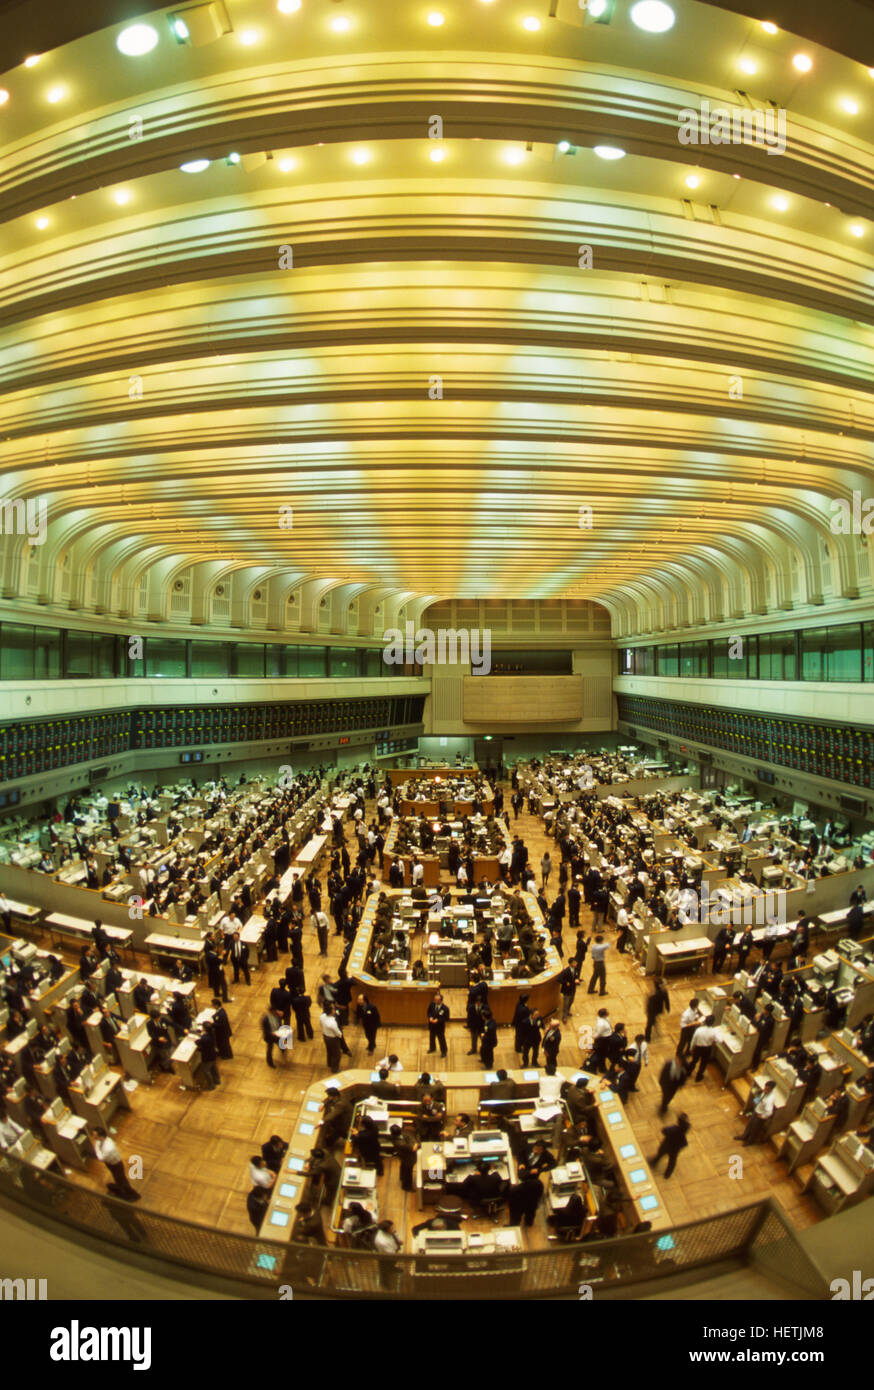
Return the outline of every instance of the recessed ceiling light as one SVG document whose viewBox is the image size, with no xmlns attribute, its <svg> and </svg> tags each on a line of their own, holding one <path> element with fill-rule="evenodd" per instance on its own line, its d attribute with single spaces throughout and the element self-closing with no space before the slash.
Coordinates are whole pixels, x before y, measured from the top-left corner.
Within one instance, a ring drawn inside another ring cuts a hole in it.
<svg viewBox="0 0 874 1390">
<path fill-rule="evenodd" d="M 587 8 L 587 13 L 589 17 L 596 20 L 602 17 L 605 13 L 608 7 L 608 0 L 589 0 Z"/>
<path fill-rule="evenodd" d="M 285 14 L 290 14 L 299 11 L 303 0 L 277 0 L 277 8 L 280 13 Z"/>
<path fill-rule="evenodd" d="M 31 55 L 24 60 L 24 65 L 26 68 L 30 68 L 36 65 L 40 60 L 41 55 Z"/>
<path fill-rule="evenodd" d="M 180 43 L 184 43 L 190 41 L 190 32 L 184 19 L 178 16 L 173 16 L 170 21 L 173 34 Z"/>
<path fill-rule="evenodd" d="M 61 101 L 65 94 L 65 88 L 61 86 L 55 86 L 47 92 L 46 98 L 49 103 L 55 104 Z"/>
<path fill-rule="evenodd" d="M 158 42 L 159 36 L 157 30 L 150 25 L 142 23 L 138 23 L 127 27 L 117 36 L 116 46 L 121 53 L 126 56 L 142 56 L 152 51 Z"/>
<path fill-rule="evenodd" d="M 699 187 L 701 181 L 699 176 L 695 174 L 689 174 L 685 180 L 686 186 L 692 189 Z"/>
<path fill-rule="evenodd" d="M 206 159 L 200 159 L 189 161 L 180 166 L 181 171 L 192 174 L 198 173 L 204 171 L 209 167 L 210 161 Z"/>
<path fill-rule="evenodd" d="M 605 145 L 599 145 L 594 147 L 594 152 L 600 159 L 611 161 L 620 159 L 624 157 L 626 152 L 622 148 Z"/>
<path fill-rule="evenodd" d="M 331 22 L 330 26 L 333 32 L 338 33 L 343 33 L 348 32 L 351 28 L 351 20 L 346 16 L 341 15 L 334 18 Z"/>
<path fill-rule="evenodd" d="M 865 229 L 863 225 L 859 223 L 852 223 L 849 229 L 852 235 L 858 237 L 862 237 L 865 233 Z"/>
<path fill-rule="evenodd" d="M 45 230 L 49 225 L 49 219 L 43 216 L 36 219 L 36 227 L 40 230 Z"/>
<path fill-rule="evenodd" d="M 796 53 L 792 60 L 793 65 L 799 72 L 809 72 L 812 68 L 813 62 L 809 55 L 804 53 Z"/>
<path fill-rule="evenodd" d="M 761 21 L 761 27 L 767 34 L 774 35 L 779 32 L 777 25 L 770 21 Z"/>
<path fill-rule="evenodd" d="M 741 180 L 741 176 L 737 173 L 733 173 L 732 175 L 733 179 L 737 180 Z"/>
<path fill-rule="evenodd" d="M 445 21 L 445 17 L 441 12 L 435 11 L 431 11 L 427 16 L 427 23 L 433 27 L 439 27 L 443 25 Z"/>
<path fill-rule="evenodd" d="M 234 165 L 239 164 L 241 160 L 241 155 L 237 152 L 231 152 L 227 157 L 227 162 Z"/>
<path fill-rule="evenodd" d="M 518 148 L 510 147 L 504 151 L 503 157 L 506 163 L 513 165 L 517 165 L 521 163 L 524 157 L 524 152 Z"/>
<path fill-rule="evenodd" d="M 559 152 L 565 154 L 569 152 L 571 148 L 570 142 L 563 140 L 558 143 L 557 148 Z"/>
<path fill-rule="evenodd" d="M 445 151 L 442 147 L 438 146 L 430 150 L 430 159 L 434 162 L 442 162 L 445 157 Z"/>
<path fill-rule="evenodd" d="M 258 31 L 253 29 L 247 29 L 240 32 L 239 37 L 240 43 L 246 46 L 250 46 L 256 43 L 259 37 Z"/>
<path fill-rule="evenodd" d="M 522 21 L 523 27 L 530 32 L 535 32 L 541 29 L 541 22 L 536 16 L 527 16 Z"/>
<path fill-rule="evenodd" d="M 662 0 L 639 0 L 630 10 L 630 17 L 635 26 L 647 32 L 658 33 L 666 32 L 674 25 L 675 17 L 673 9 Z"/>
<path fill-rule="evenodd" d="M 296 161 L 291 158 L 284 158 L 279 161 L 279 168 L 281 172 L 286 173 L 293 171 L 296 167 Z"/>
<path fill-rule="evenodd" d="M 366 164 L 370 159 L 370 152 L 364 149 L 356 149 L 351 153 L 352 162 L 360 166 Z"/>
<path fill-rule="evenodd" d="M 748 57 L 743 57 L 738 61 L 738 66 L 741 71 L 748 75 L 754 75 L 757 71 L 757 65 L 755 61 Z"/>
<path fill-rule="evenodd" d="M 874 67 L 872 67 L 868 69 L 869 77 L 870 75 L 873 79 L 874 77 Z"/>
<path fill-rule="evenodd" d="M 777 194 L 771 200 L 771 206 L 776 210 L 780 212 L 784 212 L 788 210 L 789 205 L 789 201 L 785 196 Z"/>
<path fill-rule="evenodd" d="M 4 88 L 0 88 L 0 105 L 4 105 L 9 99 L 9 94 L 8 90 Z"/>
<path fill-rule="evenodd" d="M 116 189 L 112 196 L 117 205 L 123 205 L 129 202 L 131 195 L 128 189 Z"/>
<path fill-rule="evenodd" d="M 843 98 L 840 103 L 842 109 L 849 115 L 858 115 L 859 107 L 856 101 L 851 98 Z"/>
</svg>

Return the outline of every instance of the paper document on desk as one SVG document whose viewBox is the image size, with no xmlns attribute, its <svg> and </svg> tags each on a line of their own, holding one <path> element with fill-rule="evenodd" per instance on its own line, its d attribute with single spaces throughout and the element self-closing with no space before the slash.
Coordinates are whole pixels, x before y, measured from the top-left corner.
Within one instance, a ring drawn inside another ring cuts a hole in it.
<svg viewBox="0 0 874 1390">
<path fill-rule="evenodd" d="M 514 1231 L 505 1230 L 495 1232 L 495 1243 L 498 1249 L 515 1249 L 517 1246 L 517 1240 Z"/>
</svg>

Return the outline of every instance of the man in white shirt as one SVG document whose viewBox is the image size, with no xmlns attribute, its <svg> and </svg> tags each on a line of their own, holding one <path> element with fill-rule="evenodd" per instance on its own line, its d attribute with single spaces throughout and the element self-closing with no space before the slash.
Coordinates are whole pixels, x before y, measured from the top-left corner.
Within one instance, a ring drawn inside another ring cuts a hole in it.
<svg viewBox="0 0 874 1390">
<path fill-rule="evenodd" d="M 593 970 L 588 989 L 588 993 L 594 993 L 596 984 L 600 983 L 600 996 L 604 996 L 606 992 L 606 966 L 605 962 L 606 954 L 609 949 L 609 943 L 604 942 L 602 934 L 597 934 L 590 948 L 590 956 L 593 966 Z"/>
<path fill-rule="evenodd" d="M 601 1008 L 598 1013 L 592 1034 L 593 1039 L 592 1046 L 593 1067 L 597 1071 L 603 1071 L 606 1059 L 607 1041 L 612 1035 L 613 1029 L 607 1008 Z M 581 1049 L 585 1055 L 588 1049 L 587 1037 L 588 1029 L 581 1029 L 579 1040 Z"/>
<path fill-rule="evenodd" d="M 743 1135 L 735 1136 L 745 1146 L 760 1142 L 765 1136 L 765 1131 L 768 1121 L 773 1114 L 776 1104 L 776 1098 L 775 1093 L 776 1081 L 772 1079 L 766 1082 L 754 1105 L 748 1122 Z"/>
<path fill-rule="evenodd" d="M 106 1165 L 113 1177 L 113 1182 L 108 1185 L 108 1190 L 117 1196 L 133 1201 L 140 1200 L 140 1195 L 131 1185 L 118 1147 L 103 1128 L 93 1128 L 93 1146 L 96 1157 Z"/>
<path fill-rule="evenodd" d="M 677 1053 L 678 1058 L 684 1057 L 691 1045 L 693 1035 L 702 1021 L 699 1009 L 699 1000 L 693 996 L 680 1018 L 680 1035 Z"/>
<path fill-rule="evenodd" d="M 555 1104 L 559 1101 L 561 1094 L 561 1088 L 566 1078 L 563 1073 L 556 1072 L 552 1074 L 546 1073 L 539 1079 L 539 1100 L 546 1105 Z"/>
<path fill-rule="evenodd" d="M 326 957 L 328 953 L 328 942 L 329 920 L 324 911 L 320 910 L 312 913 L 310 918 L 311 926 L 318 939 L 320 956 Z"/>
<path fill-rule="evenodd" d="M 261 1155 L 254 1155 L 249 1161 L 249 1179 L 252 1186 L 268 1188 L 272 1186 L 276 1176 L 266 1165 L 265 1161 Z"/>
<path fill-rule="evenodd" d="M 338 1072 L 342 1050 L 342 1032 L 335 1016 L 333 1005 L 326 1005 L 320 1017 L 320 1026 L 326 1050 L 327 1065 L 332 1073 Z"/>
<path fill-rule="evenodd" d="M 713 1045 L 716 1038 L 715 1017 L 711 1014 L 695 1030 L 691 1038 L 692 1058 L 692 1066 L 698 1065 L 698 1071 L 694 1078 L 695 1082 L 703 1081 L 707 1065 L 711 1057 Z"/>
<path fill-rule="evenodd" d="M 418 859 L 414 859 L 412 864 L 411 883 L 413 887 L 423 885 L 424 873 L 424 865 Z"/>
</svg>

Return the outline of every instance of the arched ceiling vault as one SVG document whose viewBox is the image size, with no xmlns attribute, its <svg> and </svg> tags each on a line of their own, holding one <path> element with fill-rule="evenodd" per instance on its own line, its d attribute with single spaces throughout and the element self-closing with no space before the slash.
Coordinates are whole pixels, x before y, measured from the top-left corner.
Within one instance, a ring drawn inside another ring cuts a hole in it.
<svg viewBox="0 0 874 1390">
<path fill-rule="evenodd" d="M 631 0 L 615 0 L 610 23 L 593 23 L 572 1 L 306 0 L 226 0 L 229 31 L 202 46 L 175 42 L 166 11 L 87 0 L 72 37 L 0 77 L 0 498 L 46 502 L 45 545 L 4 527 L 0 563 L 5 604 L 271 630 L 379 632 L 393 613 L 420 614 L 436 598 L 594 599 L 609 609 L 617 638 L 874 599 L 869 538 L 833 532 L 834 501 L 874 492 L 874 71 L 874 52 L 847 56 L 844 0 L 814 34 L 796 35 L 717 5 L 678 0 L 669 33 L 643 33 L 630 19 Z M 702 106 L 785 116 L 785 147 L 680 142 L 681 113 Z M 124 57 L 115 40 L 135 14 L 159 35 L 151 54 Z M 27 26 L 0 11 L 0 36 L 17 55 Z M 595 146 L 624 150 L 623 158 L 600 159 Z"/>
</svg>

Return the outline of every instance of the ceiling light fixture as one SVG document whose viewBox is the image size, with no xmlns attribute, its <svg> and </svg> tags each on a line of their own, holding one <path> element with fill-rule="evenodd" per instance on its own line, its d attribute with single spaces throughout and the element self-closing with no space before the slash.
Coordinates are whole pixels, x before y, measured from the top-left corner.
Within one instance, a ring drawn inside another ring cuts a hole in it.
<svg viewBox="0 0 874 1390">
<path fill-rule="evenodd" d="M 503 155 L 505 162 L 511 165 L 517 165 L 521 163 L 524 157 L 523 151 L 517 148 L 511 147 L 504 151 Z"/>
<path fill-rule="evenodd" d="M 689 174 L 685 180 L 686 186 L 691 189 L 695 189 L 699 186 L 701 181 L 699 176 L 695 174 Z"/>
<path fill-rule="evenodd" d="M 639 0 L 631 9 L 630 16 L 633 24 L 638 28 L 650 33 L 665 33 L 673 27 L 675 20 L 675 14 L 672 8 L 662 0 Z"/>
<path fill-rule="evenodd" d="M 606 145 L 599 145 L 594 147 L 594 152 L 599 158 L 609 161 L 614 161 L 625 157 L 626 152 L 622 148 Z"/>
<path fill-rule="evenodd" d="M 280 13 L 285 14 L 290 14 L 299 11 L 303 0 L 277 0 L 277 8 Z"/>
<path fill-rule="evenodd" d="M 113 194 L 113 199 L 117 205 L 122 206 L 129 202 L 131 195 L 128 189 L 116 189 Z"/>
<path fill-rule="evenodd" d="M 570 141 L 563 140 L 558 143 L 557 148 L 560 153 L 567 154 L 571 149 Z"/>
<path fill-rule="evenodd" d="M 789 201 L 785 196 L 777 194 L 771 200 L 771 205 L 776 211 L 783 212 L 787 211 L 789 206 Z"/>
<path fill-rule="evenodd" d="M 186 23 L 180 16 L 170 16 L 170 22 L 171 30 L 177 41 L 181 44 L 190 43 L 190 32 Z"/>
<path fill-rule="evenodd" d="M 809 55 L 804 53 L 796 53 L 792 60 L 793 66 L 800 72 L 804 73 L 809 72 L 812 68 L 813 62 Z"/>
<path fill-rule="evenodd" d="M 342 15 L 334 18 L 331 22 L 330 27 L 333 32 L 339 34 L 348 32 L 351 28 L 351 20 L 346 16 Z"/>
<path fill-rule="evenodd" d="M 753 59 L 745 57 L 738 60 L 738 66 L 741 71 L 748 75 L 754 75 L 757 71 L 757 65 Z"/>
<path fill-rule="evenodd" d="M 4 88 L 0 88 L 0 106 L 4 105 L 9 99 L 9 94 L 8 90 Z"/>
<path fill-rule="evenodd" d="M 777 25 L 770 21 L 762 21 L 761 26 L 762 30 L 770 35 L 778 34 L 779 30 Z"/>
<path fill-rule="evenodd" d="M 849 229 L 852 235 L 858 237 L 862 237 L 865 233 L 865 229 L 863 225 L 859 223 L 852 223 Z"/>
<path fill-rule="evenodd" d="M 523 27 L 529 32 L 536 32 L 540 30 L 541 26 L 541 22 L 536 16 L 527 16 L 522 20 Z"/>
<path fill-rule="evenodd" d="M 352 152 L 351 156 L 352 162 L 359 166 L 366 164 L 370 159 L 370 152 L 364 149 L 357 149 Z"/>
<path fill-rule="evenodd" d="M 291 158 L 284 158 L 279 161 L 279 168 L 281 172 L 286 173 L 292 172 L 296 167 L 296 161 Z"/>
<path fill-rule="evenodd" d="M 45 230 L 49 225 L 49 219 L 46 217 L 40 217 L 36 219 L 36 227 L 40 230 Z"/>
<path fill-rule="evenodd" d="M 443 148 L 438 146 L 431 150 L 429 156 L 432 162 L 442 162 L 445 157 L 445 152 Z"/>
<path fill-rule="evenodd" d="M 181 171 L 191 174 L 202 172 L 209 167 L 210 161 L 206 159 L 199 159 L 186 162 L 179 167 Z"/>
<path fill-rule="evenodd" d="M 227 157 L 226 163 L 234 165 L 239 164 L 241 160 L 241 155 L 237 152 L 231 152 Z"/>
<path fill-rule="evenodd" d="M 65 94 L 65 88 L 61 86 L 56 86 L 48 91 L 46 98 L 49 103 L 56 104 L 62 100 Z"/>
<path fill-rule="evenodd" d="M 588 0 L 588 4 L 586 10 L 588 17 L 598 23 L 608 24 L 612 20 L 614 8 L 614 0 Z"/>
<path fill-rule="evenodd" d="M 427 16 L 427 23 L 432 27 L 439 27 L 443 25 L 445 21 L 445 17 L 441 12 L 435 11 L 431 11 Z"/>
<path fill-rule="evenodd" d="M 256 43 L 259 37 L 258 31 L 251 29 L 242 30 L 239 36 L 240 43 L 246 46 L 250 46 Z"/>
<path fill-rule="evenodd" d="M 157 30 L 148 24 L 140 23 L 126 27 L 116 38 L 116 48 L 125 56 L 142 56 L 152 51 L 158 42 L 159 36 Z"/>
<path fill-rule="evenodd" d="M 859 107 L 855 100 L 851 98 L 843 98 L 840 103 L 841 107 L 846 114 L 853 115 L 857 115 L 859 111 Z"/>
<path fill-rule="evenodd" d="M 40 60 L 41 55 L 29 55 L 24 61 L 24 65 L 26 68 L 30 68 L 36 65 Z"/>
</svg>

